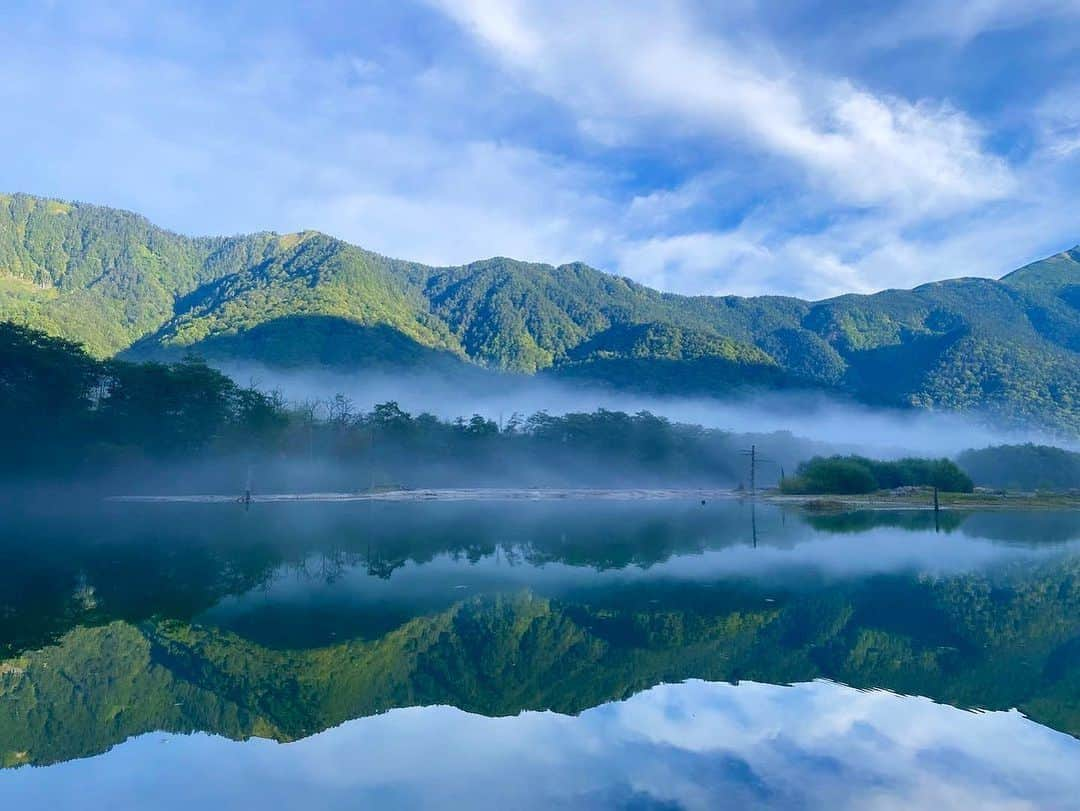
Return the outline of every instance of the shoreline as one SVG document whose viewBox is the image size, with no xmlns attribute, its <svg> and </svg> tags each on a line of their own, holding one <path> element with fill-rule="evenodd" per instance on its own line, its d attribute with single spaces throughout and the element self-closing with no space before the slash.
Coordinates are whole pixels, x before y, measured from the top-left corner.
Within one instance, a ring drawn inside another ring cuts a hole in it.
<svg viewBox="0 0 1080 811">
<path fill-rule="evenodd" d="M 695 499 L 730 500 L 739 498 L 739 493 L 728 489 L 630 488 L 417 488 L 373 491 L 252 494 L 249 503 L 289 503 L 302 502 L 327 503 L 350 502 L 495 501 L 579 501 L 602 500 L 622 501 L 645 500 L 653 501 Z M 200 494 L 196 495 L 126 495 L 106 497 L 107 501 L 131 503 L 246 503 L 243 495 Z"/>
<path fill-rule="evenodd" d="M 371 491 L 251 494 L 248 500 L 241 494 L 123 495 L 106 497 L 106 501 L 122 503 L 246 503 L 255 504 L 288 503 L 523 501 L 663 501 L 694 500 L 752 501 L 748 493 L 740 490 L 708 488 L 405 488 Z M 822 494 L 783 494 L 772 490 L 759 492 L 754 500 L 759 503 L 799 508 L 809 512 L 838 512 L 862 509 L 881 510 L 934 510 L 932 490 L 898 493 L 888 492 L 854 495 Z M 939 508 L 946 510 L 1080 509 L 1080 493 L 975 493 L 971 494 L 939 493 Z"/>
<path fill-rule="evenodd" d="M 794 506 L 813 512 L 848 511 L 855 509 L 934 511 L 932 490 L 898 494 L 887 492 L 853 495 L 821 494 L 783 494 L 769 491 L 758 498 L 765 503 Z M 1003 511 L 1025 509 L 1080 509 L 1080 493 L 1006 493 L 1002 494 L 984 493 L 939 493 L 939 508 L 943 511 L 950 510 Z"/>
</svg>

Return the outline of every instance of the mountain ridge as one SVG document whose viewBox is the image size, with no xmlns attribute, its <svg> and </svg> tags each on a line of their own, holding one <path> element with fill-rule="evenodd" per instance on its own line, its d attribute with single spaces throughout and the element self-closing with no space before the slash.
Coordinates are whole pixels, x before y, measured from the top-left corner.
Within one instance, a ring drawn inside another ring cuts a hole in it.
<svg viewBox="0 0 1080 811">
<path fill-rule="evenodd" d="M 992 279 L 963 277 L 898 289 L 810 301 L 784 296 L 687 296 L 662 292 L 576 262 L 555 266 L 496 257 L 458 266 L 438 267 L 389 258 L 316 231 L 191 238 L 158 228 L 137 213 L 18 194 L 0 196 L 0 315 L 85 344 L 92 353 L 144 359 L 175 356 L 191 350 L 214 359 L 249 358 L 260 330 L 273 333 L 282 354 L 262 352 L 261 361 L 281 365 L 317 363 L 351 369 L 373 364 L 423 365 L 430 351 L 480 367 L 528 374 L 541 373 L 671 393 L 724 394 L 746 386 L 831 389 L 870 403 L 986 412 L 1015 421 L 1033 421 L 1080 434 L 1080 246 Z M 348 338 L 357 326 L 382 332 L 371 345 Z M 313 331 L 305 318 L 329 319 Z"/>
</svg>

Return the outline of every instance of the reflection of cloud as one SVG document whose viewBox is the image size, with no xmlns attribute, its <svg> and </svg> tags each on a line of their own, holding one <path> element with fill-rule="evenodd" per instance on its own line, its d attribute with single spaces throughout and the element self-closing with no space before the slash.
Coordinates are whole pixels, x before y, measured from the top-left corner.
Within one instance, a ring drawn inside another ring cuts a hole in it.
<svg viewBox="0 0 1080 811">
<path fill-rule="evenodd" d="M 448 553 L 422 564 L 410 562 L 394 573 L 393 581 L 378 581 L 359 569 L 340 581 L 342 585 L 389 593 L 413 590 L 424 594 L 433 580 L 449 583 L 468 583 L 475 587 L 510 584 L 525 587 L 568 586 L 666 579 L 679 580 L 706 580 L 722 577 L 751 577 L 774 581 L 804 573 L 846 579 L 884 574 L 913 572 L 938 576 L 960 575 L 1014 562 L 1038 562 L 1080 554 L 1080 543 L 1029 546 L 1005 544 L 970 537 L 888 528 L 871 529 L 857 534 L 831 535 L 803 530 L 803 538 L 788 546 L 784 538 L 762 539 L 757 547 L 751 547 L 748 527 L 746 539 L 727 539 L 724 545 L 694 554 L 678 554 L 646 567 L 634 566 L 597 571 L 590 567 L 550 561 L 541 566 L 511 565 L 501 561 L 498 555 L 487 555 L 474 562 Z M 761 532 L 779 532 L 776 513 L 761 511 L 758 518 Z M 302 588 L 289 573 L 281 573 L 278 580 L 287 588 Z"/>
<path fill-rule="evenodd" d="M 1039 561 L 1076 553 L 1080 545 L 1029 547 L 1005 545 L 973 538 L 887 528 L 880 528 L 852 535 L 818 537 L 812 542 L 803 542 L 787 548 L 760 543 L 755 549 L 743 545 L 705 552 L 698 556 L 681 556 L 654 567 L 652 573 L 692 579 L 731 575 L 742 575 L 774 579 L 786 573 L 809 572 L 837 578 L 854 578 L 890 573 L 913 572 L 942 576 L 962 574 L 1016 561 Z"/>
<path fill-rule="evenodd" d="M 143 736 L 97 758 L 40 769 L 22 769 L 0 775 L 0 796 L 19 797 L 21 808 L 189 808 L 194 807 L 353 808 L 358 807 L 589 808 L 617 806 L 715 808 L 720 801 L 732 807 L 911 808 L 1066 808 L 1080 788 L 1080 742 L 1035 724 L 1016 712 L 970 713 L 922 699 L 855 690 L 824 681 L 781 688 L 749 682 L 737 686 L 696 682 L 656 687 L 624 702 L 604 705 L 576 717 L 530 712 L 511 718 L 491 719 L 444 707 L 403 709 L 348 723 L 295 744 L 283 745 L 257 740 L 240 744 L 205 736 Z"/>
<path fill-rule="evenodd" d="M 451 553 L 438 554 L 421 563 L 407 561 L 388 579 L 373 578 L 361 564 L 343 572 L 331 582 L 297 577 L 294 566 L 281 566 L 267 584 L 240 595 L 227 597 L 203 615 L 200 621 L 228 626 L 273 607 L 295 616 L 320 607 L 340 618 L 361 608 L 375 613 L 398 610 L 404 615 L 440 610 L 467 596 L 526 590 L 553 598 L 574 590 L 644 584 L 685 583 L 721 583 L 726 580 L 750 580 L 763 589 L 784 589 L 808 583 L 820 588 L 822 582 L 853 581 L 878 575 L 951 577 L 974 573 L 990 574 L 1012 564 L 1040 565 L 1058 560 L 1069 561 L 1080 555 L 1080 540 L 1032 545 L 997 542 L 968 535 L 962 530 L 950 534 L 882 527 L 837 536 L 815 530 L 796 520 L 782 524 L 778 509 L 761 506 L 756 517 L 762 537 L 757 547 L 750 546 L 749 508 L 731 504 L 719 509 L 742 510 L 747 524 L 741 536 L 686 538 L 689 549 L 697 542 L 705 551 L 690 554 L 674 552 L 648 564 L 604 569 L 549 560 L 538 566 L 508 562 L 504 544 L 508 538 L 522 538 L 519 553 L 528 554 L 528 530 L 514 527 L 515 516 L 507 515 L 499 552 L 472 559 Z M 319 572 L 320 561 L 313 557 L 305 568 Z M 720 522 L 730 532 L 736 525 L 729 517 Z M 1074 525 L 1074 538 L 1080 538 L 1080 523 Z"/>
</svg>

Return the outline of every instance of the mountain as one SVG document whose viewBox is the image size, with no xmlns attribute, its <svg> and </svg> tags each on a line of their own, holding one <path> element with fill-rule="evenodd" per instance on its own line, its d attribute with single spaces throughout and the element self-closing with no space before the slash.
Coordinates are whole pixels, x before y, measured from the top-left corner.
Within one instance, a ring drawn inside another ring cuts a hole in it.
<svg viewBox="0 0 1080 811">
<path fill-rule="evenodd" d="M 384 257 L 317 232 L 193 238 L 170 233 L 131 213 L 17 194 L 0 196 L 0 315 L 84 343 L 92 353 L 143 359 L 195 352 L 211 359 L 253 359 L 280 365 L 320 364 L 350 368 L 372 365 L 427 367 L 435 363 L 544 374 L 670 393 L 722 394 L 746 385 L 780 388 L 824 388 L 874 404 L 982 411 L 1013 421 L 1034 421 L 1074 436 L 1080 433 L 1080 248 L 1017 270 L 1001 279 L 962 278 L 870 295 L 846 295 L 814 303 L 786 297 L 686 296 L 662 293 L 578 263 L 556 267 L 495 258 L 457 267 L 431 267 Z"/>
</svg>

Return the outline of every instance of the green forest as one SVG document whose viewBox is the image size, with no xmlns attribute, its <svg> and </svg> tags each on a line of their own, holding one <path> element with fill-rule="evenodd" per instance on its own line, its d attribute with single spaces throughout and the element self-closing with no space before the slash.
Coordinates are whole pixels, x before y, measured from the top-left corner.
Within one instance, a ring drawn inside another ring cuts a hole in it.
<svg viewBox="0 0 1080 811">
<path fill-rule="evenodd" d="M 364 410 L 345 396 L 291 404 L 278 395 L 241 386 L 193 356 L 171 363 L 94 359 L 75 344 L 23 326 L 0 322 L 0 420 L 21 429 L 0 434 L 0 480 L 12 484 L 87 481 L 116 488 L 131 485 L 174 492 L 196 485 L 237 492 L 251 486 L 251 467 L 258 469 L 256 485 L 264 489 L 304 489 L 328 486 L 351 491 L 376 487 L 591 485 L 749 487 L 748 446 L 754 445 L 767 460 L 758 472 L 758 486 L 778 485 L 787 493 L 850 494 L 912 486 L 936 487 L 947 492 L 971 492 L 975 484 L 1003 488 L 1070 490 L 1080 486 L 1077 453 L 1036 446 L 1006 446 L 966 452 L 957 459 L 880 461 L 858 456 L 823 456 L 827 446 L 783 433 L 744 435 L 679 423 L 644 411 L 633 414 L 602 409 L 589 413 L 509 415 L 501 423 L 480 415 L 448 421 L 427 413 L 411 414 L 390 400 Z"/>
<path fill-rule="evenodd" d="M 655 392 L 723 396 L 748 388 L 819 389 L 873 404 L 976 412 L 1009 423 L 1035 423 L 1075 438 L 1080 432 L 1080 250 L 1074 249 L 1013 272 L 1000 280 L 963 278 L 870 295 L 847 295 L 814 303 L 785 297 L 688 297 L 662 293 L 576 263 L 555 267 L 496 258 L 457 267 L 431 267 L 381 256 L 317 232 L 191 238 L 168 232 L 129 212 L 16 194 L 0 196 L 0 317 L 85 345 L 92 357 L 178 361 L 191 350 L 207 359 L 252 360 L 278 366 L 475 368 L 555 377 Z"/>
<path fill-rule="evenodd" d="M 184 484 L 179 465 L 203 462 L 209 465 L 191 478 L 204 487 L 215 483 L 235 493 L 243 483 L 241 470 L 258 462 L 260 486 L 309 485 L 334 481 L 350 490 L 376 486 L 464 484 L 636 483 L 730 485 L 746 475 L 746 464 L 737 451 L 740 439 L 722 431 L 678 424 L 644 411 L 636 414 L 602 410 L 591 413 L 511 415 L 501 424 L 479 415 L 447 422 L 427 413 L 412 415 L 390 401 L 364 411 L 342 395 L 321 402 L 288 403 L 277 396 L 239 385 L 193 357 L 171 363 L 95 360 L 74 344 L 22 326 L 0 322 L 0 419 L 23 428 L 0 435 L 0 476 L 11 482 L 119 476 L 122 481 L 160 484 L 172 491 Z M 819 446 L 784 434 L 759 439 L 788 456 L 806 454 Z M 288 480 L 272 477 L 275 466 Z"/>
<path fill-rule="evenodd" d="M 965 472 L 985 486 L 1002 489 L 1032 491 L 1043 490 L 1060 491 L 1080 488 L 1080 453 L 1060 448 L 1029 443 L 1021 445 L 1011 445 L 965 451 L 957 459 L 958 464 Z"/>
</svg>

